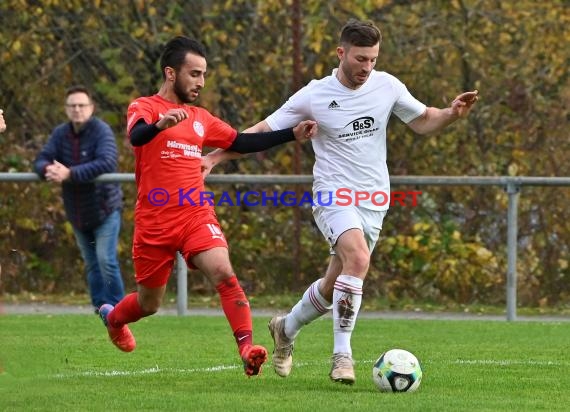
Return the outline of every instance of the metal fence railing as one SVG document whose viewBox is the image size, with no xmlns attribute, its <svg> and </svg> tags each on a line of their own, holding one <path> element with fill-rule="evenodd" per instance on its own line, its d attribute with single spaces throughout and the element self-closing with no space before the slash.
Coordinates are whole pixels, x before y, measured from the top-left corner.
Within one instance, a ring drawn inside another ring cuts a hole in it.
<svg viewBox="0 0 570 412">
<path fill-rule="evenodd" d="M 507 259 L 506 282 L 506 320 L 511 321 L 516 320 L 517 314 L 516 306 L 517 298 L 517 274 L 516 270 L 517 258 L 518 216 L 518 203 L 521 186 L 570 186 L 570 177 L 499 176 L 495 177 L 477 176 L 391 176 L 391 185 L 440 186 L 496 186 L 503 187 L 508 196 L 507 223 Z M 306 184 L 312 182 L 312 175 L 243 175 L 239 174 L 217 175 L 207 176 L 206 182 L 213 184 L 244 183 L 273 184 Z M 185 315 L 187 311 L 187 268 L 186 264 L 179 253 L 177 261 L 177 311 L 179 315 Z M 32 182 L 41 180 L 35 173 L 0 173 L 0 182 Z M 95 181 L 120 182 L 134 182 L 135 178 L 133 173 L 110 173 L 99 176 Z"/>
</svg>

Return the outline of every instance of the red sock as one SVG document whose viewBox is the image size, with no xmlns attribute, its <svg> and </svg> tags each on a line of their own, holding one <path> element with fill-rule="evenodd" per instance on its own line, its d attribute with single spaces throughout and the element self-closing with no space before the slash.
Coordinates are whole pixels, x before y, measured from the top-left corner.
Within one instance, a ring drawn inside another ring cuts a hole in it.
<svg viewBox="0 0 570 412">
<path fill-rule="evenodd" d="M 242 288 L 239 283 L 235 275 L 230 278 L 226 279 L 218 284 L 216 288 L 220 296 L 222 308 L 231 327 L 240 353 L 247 346 L 252 345 L 252 321 L 249 303 Z"/>
<path fill-rule="evenodd" d="M 115 328 L 119 328 L 128 323 L 135 322 L 145 316 L 138 302 L 138 293 L 134 292 L 124 297 L 115 307 L 108 316 L 107 320 L 110 325 Z"/>
</svg>

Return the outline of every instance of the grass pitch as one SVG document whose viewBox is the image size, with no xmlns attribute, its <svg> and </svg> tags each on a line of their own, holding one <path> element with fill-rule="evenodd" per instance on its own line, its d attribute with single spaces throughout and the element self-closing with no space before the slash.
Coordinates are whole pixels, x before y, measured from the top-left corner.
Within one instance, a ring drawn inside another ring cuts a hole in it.
<svg viewBox="0 0 570 412">
<path fill-rule="evenodd" d="M 101 322 L 94 315 L 2 315 L 0 319 L 0 411 L 360 411 L 383 410 L 430 411 L 505 411 L 568 410 L 570 403 L 570 322 L 521 322 L 359 319 L 353 337 L 353 348 L 357 378 L 355 385 L 347 386 L 331 382 L 328 377 L 332 344 L 332 321 L 327 317 L 306 327 L 297 338 L 292 375 L 284 380 L 274 373 L 269 362 L 259 377 L 245 378 L 230 329 L 224 317 L 200 317 L 153 316 L 130 325 L 139 346 L 130 354 L 120 352 L 110 343 Z M 371 379 L 372 364 L 382 352 L 391 348 L 404 348 L 414 353 L 422 362 L 424 378 L 418 391 L 410 394 L 378 393 Z M 269 318 L 254 318 L 255 341 L 271 350 L 272 344 L 266 325 Z"/>
</svg>

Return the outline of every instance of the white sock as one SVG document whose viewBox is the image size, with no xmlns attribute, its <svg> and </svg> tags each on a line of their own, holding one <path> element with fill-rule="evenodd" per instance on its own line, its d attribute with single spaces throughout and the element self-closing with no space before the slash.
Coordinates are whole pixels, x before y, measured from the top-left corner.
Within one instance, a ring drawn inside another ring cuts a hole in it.
<svg viewBox="0 0 570 412">
<path fill-rule="evenodd" d="M 299 302 L 292 308 L 289 314 L 287 314 L 285 321 L 285 335 L 291 339 L 295 339 L 302 327 L 325 314 L 330 310 L 332 306 L 331 302 L 329 302 L 319 293 L 318 286 L 321 280 L 319 279 L 310 285 Z"/>
<path fill-rule="evenodd" d="M 340 275 L 335 282 L 333 296 L 333 318 L 334 348 L 333 353 L 347 353 L 352 355 L 351 342 L 351 336 L 355 326 L 357 316 L 359 312 L 362 301 L 362 292 L 363 280 L 359 278 L 349 275 Z"/>
</svg>

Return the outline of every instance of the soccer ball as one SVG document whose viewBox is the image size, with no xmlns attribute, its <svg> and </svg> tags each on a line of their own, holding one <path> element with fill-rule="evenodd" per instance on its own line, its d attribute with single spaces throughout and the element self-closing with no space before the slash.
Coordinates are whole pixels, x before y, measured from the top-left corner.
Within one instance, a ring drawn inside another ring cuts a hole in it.
<svg viewBox="0 0 570 412">
<path fill-rule="evenodd" d="M 372 372 L 373 381 L 379 390 L 383 392 L 413 392 L 419 388 L 422 378 L 422 370 L 419 360 L 411 353 L 405 350 L 399 349 L 391 349 L 381 355 L 374 364 Z"/>
</svg>

